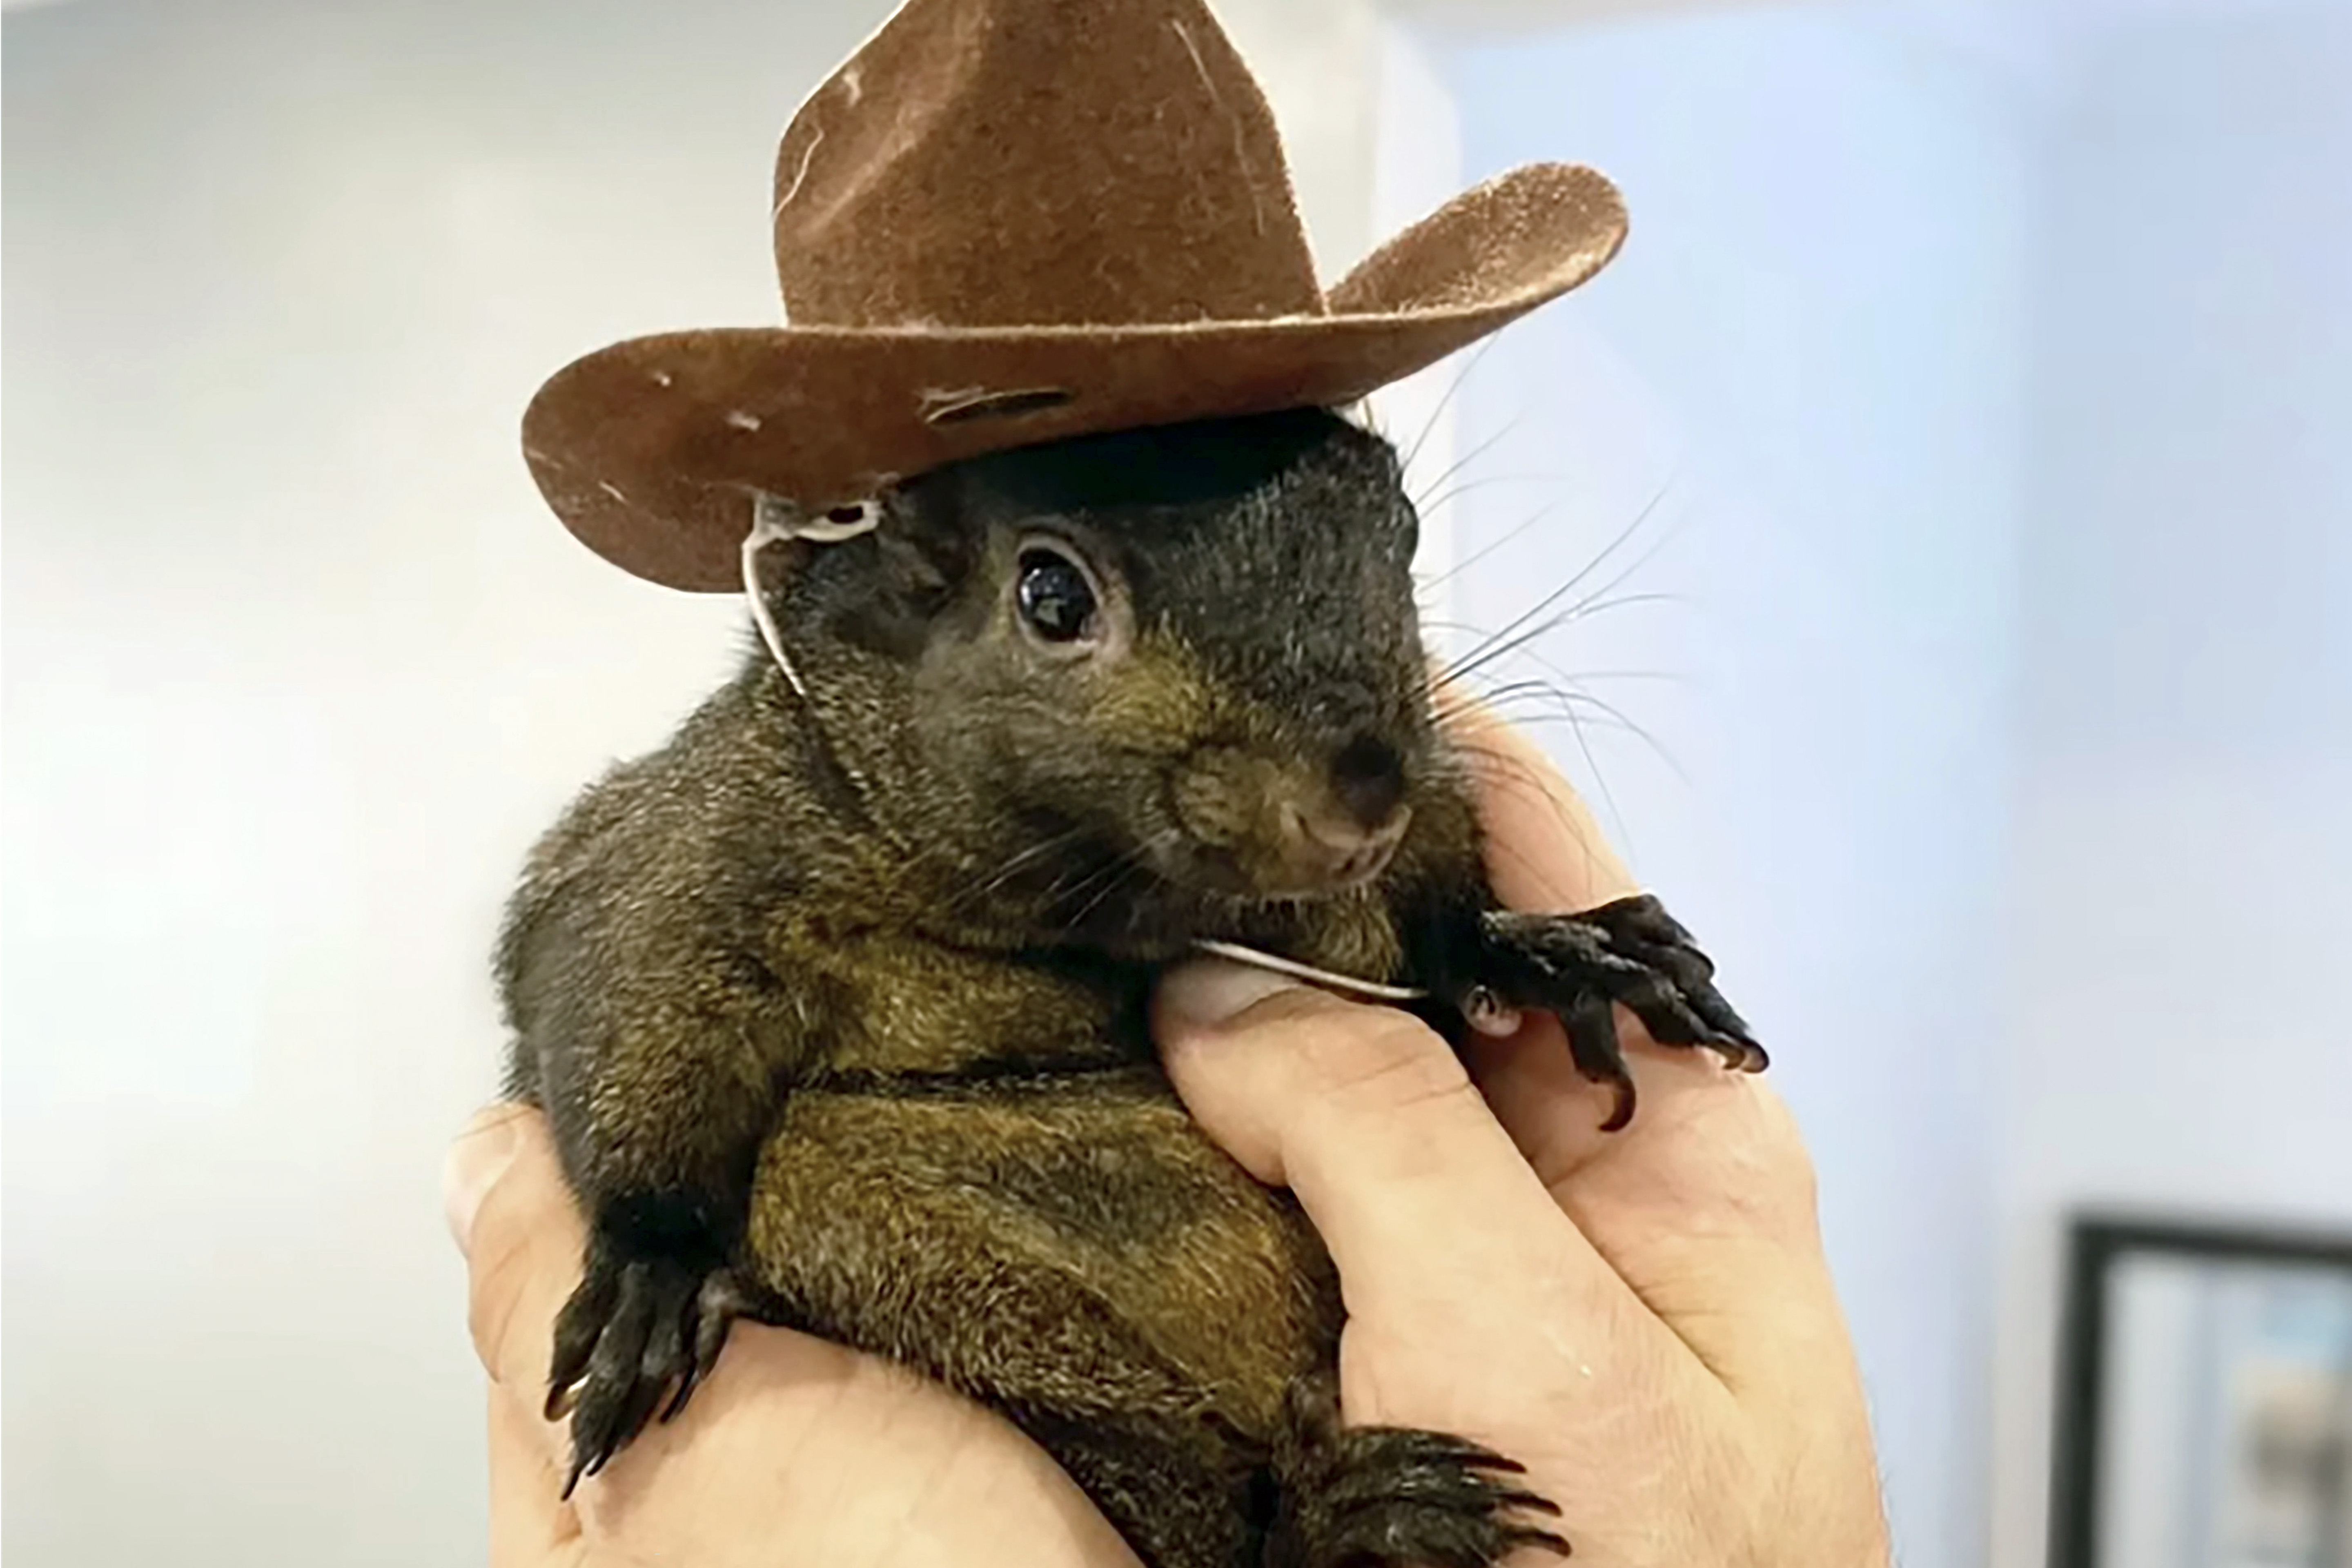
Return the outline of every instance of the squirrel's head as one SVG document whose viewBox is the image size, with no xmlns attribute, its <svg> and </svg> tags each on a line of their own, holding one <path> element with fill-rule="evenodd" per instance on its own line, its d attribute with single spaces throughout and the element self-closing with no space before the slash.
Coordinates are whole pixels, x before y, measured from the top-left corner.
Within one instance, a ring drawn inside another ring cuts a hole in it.
<svg viewBox="0 0 2352 1568">
<path fill-rule="evenodd" d="M 1330 413 L 1307 411 L 1081 438 L 973 459 L 920 478 L 882 498 L 877 529 L 849 543 L 813 548 L 778 605 L 825 736 L 864 782 L 877 825 L 908 853 L 937 858 L 992 914 L 1116 945 L 1211 933 L 1249 907 L 1344 897 L 1378 880 L 1403 839 L 1420 797 L 1442 772 L 1411 573 L 1418 525 L 1390 444 Z"/>
</svg>

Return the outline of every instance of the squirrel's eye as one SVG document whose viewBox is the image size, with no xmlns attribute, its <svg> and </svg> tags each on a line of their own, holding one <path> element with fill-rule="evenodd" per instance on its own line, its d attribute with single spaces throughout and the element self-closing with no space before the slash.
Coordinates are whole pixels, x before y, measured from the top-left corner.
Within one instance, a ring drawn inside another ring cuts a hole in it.
<svg viewBox="0 0 2352 1568">
<path fill-rule="evenodd" d="M 1085 573 L 1066 556 L 1051 550 L 1036 549 L 1024 552 L 1020 559 L 1016 605 L 1024 621 L 1048 642 L 1069 643 L 1087 636 L 1094 626 L 1097 611 L 1096 596 Z"/>
</svg>

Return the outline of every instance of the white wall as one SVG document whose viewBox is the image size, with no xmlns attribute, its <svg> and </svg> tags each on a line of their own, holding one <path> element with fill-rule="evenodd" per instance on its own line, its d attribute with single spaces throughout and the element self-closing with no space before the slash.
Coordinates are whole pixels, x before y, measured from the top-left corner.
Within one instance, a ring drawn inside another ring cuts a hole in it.
<svg viewBox="0 0 2352 1568">
<path fill-rule="evenodd" d="M 1633 213 L 1632 242 L 1611 274 L 1502 342 L 1476 366 L 1459 438 L 1481 489 L 1463 499 L 1461 617 L 1490 631 L 1589 563 L 1663 490 L 1657 511 L 1591 582 L 1598 588 L 1655 546 L 1619 592 L 1672 596 L 1585 616 L 1543 641 L 1550 668 L 1519 664 L 1507 677 L 1578 676 L 1652 733 L 1675 766 L 1622 731 L 1553 729 L 1556 754 L 1605 800 L 1643 874 L 1714 947 L 1731 991 L 1777 1051 L 1776 1080 L 1801 1115 L 1822 1169 L 1825 1221 L 1874 1400 L 1895 1524 L 1906 1568 L 1962 1568 L 1980 1554 L 1990 1279 L 2000 884 L 2011 746 L 2007 704 L 2022 387 L 2024 153 L 2017 108 L 1967 62 L 1854 6 L 1738 7 L 1552 31 L 1450 55 L 1472 174 L 1540 156 L 1589 160 L 1622 180 Z"/>
<path fill-rule="evenodd" d="M 2352 966 L 2352 10 L 2313 1 L 2256 5 L 1934 5 L 1717 10 L 1533 34 L 1451 58 L 1474 173 L 1532 155 L 1592 158 L 1628 184 L 1635 237 L 1616 272 L 1480 363 L 1460 437 L 1483 489 L 1464 500 L 1462 616 L 1491 628 L 1601 550 L 1664 486 L 1667 499 L 1619 560 L 1661 546 L 1622 589 L 1673 596 L 1580 620 L 1508 675 L 1636 671 L 1589 683 L 1654 732 L 1687 778 L 1623 731 L 1559 732 L 1562 759 L 1611 787 L 1643 872 L 1700 921 L 1770 1037 L 1823 1166 L 1826 1212 L 1873 1387 L 1905 1562 L 2028 1568 L 2042 1560 L 2059 1221 L 2080 1204 L 2344 1225 L 2352 1217 L 2352 1060 L 2329 1006 Z M 1480 558 L 1548 502 L 1539 525 Z"/>
<path fill-rule="evenodd" d="M 795 95 L 856 38 L 862 8 L 755 7 L 663 37 L 642 9 L 487 7 L 453 40 L 436 10 L 89 4 L 10 16 L 6 26 L 6 1556 L 60 1568 L 159 1562 L 348 1564 L 479 1561 L 483 1549 L 480 1402 L 436 1190 L 442 1143 L 494 1084 L 500 1045 L 484 962 L 499 900 L 529 838 L 606 759 L 649 743 L 730 660 L 735 607 L 640 587 L 587 556 L 543 510 L 518 458 L 517 417 L 541 374 L 609 336 L 675 323 L 773 319 L 761 214 L 774 134 Z"/>
<path fill-rule="evenodd" d="M 494 1086 L 500 1043 L 485 968 L 498 906 L 528 841 L 606 760 L 651 745 L 730 665 L 740 640 L 736 605 L 649 589 L 594 561 L 544 511 L 517 455 L 517 420 L 540 379 L 576 353 L 634 331 L 775 319 L 764 213 L 774 137 L 796 100 L 884 15 L 882 0 L 821 5 L 525 1 L 475 8 L 96 1 L 10 15 L 5 30 L 5 1554 L 30 1568 L 153 1563 L 400 1564 L 478 1561 L 484 1545 L 478 1391 L 436 1192 L 443 1142 Z M 1390 52 L 1360 0 L 1236 0 L 1226 7 L 1290 128 L 1307 214 L 1333 271 L 1372 238 L 1375 191 L 1438 177 L 1429 159 L 1381 173 L 1372 104 Z"/>
<path fill-rule="evenodd" d="M 2312 4 L 2126 29 L 2091 41 L 2050 132 L 2041 200 L 2047 258 L 2037 298 L 2034 498 L 2025 538 L 2025 739 L 2012 910 L 2018 983 L 2005 1058 L 2004 1262 L 1995 1562 L 2021 1568 L 2042 1562 L 2061 1215 L 2082 1204 L 2352 1225 L 2352 1041 L 2336 1010 L 2352 968 L 2352 8 Z"/>
</svg>

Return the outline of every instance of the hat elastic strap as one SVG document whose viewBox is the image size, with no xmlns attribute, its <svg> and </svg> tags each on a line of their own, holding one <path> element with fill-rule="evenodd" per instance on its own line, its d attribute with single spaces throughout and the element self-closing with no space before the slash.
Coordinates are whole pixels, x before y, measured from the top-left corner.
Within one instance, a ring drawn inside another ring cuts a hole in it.
<svg viewBox="0 0 2352 1568">
<path fill-rule="evenodd" d="M 782 499 L 762 492 L 754 499 L 754 523 L 740 550 L 743 587 L 764 644 L 795 693 L 805 704 L 810 694 L 786 649 L 759 575 L 759 552 L 771 544 L 803 540 L 820 543 L 837 543 L 863 535 L 879 526 L 879 503 L 868 500 L 811 521 Z"/>
</svg>

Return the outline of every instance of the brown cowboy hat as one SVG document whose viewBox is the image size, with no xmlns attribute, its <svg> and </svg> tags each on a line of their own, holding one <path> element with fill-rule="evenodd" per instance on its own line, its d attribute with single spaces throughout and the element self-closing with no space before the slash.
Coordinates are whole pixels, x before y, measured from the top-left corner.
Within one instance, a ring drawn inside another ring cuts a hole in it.
<svg viewBox="0 0 2352 1568">
<path fill-rule="evenodd" d="M 1530 165 L 1466 193 L 1388 243 L 1327 293 L 1318 287 L 1274 121 L 1258 86 L 1201 0 L 911 0 L 805 103 L 783 135 L 777 168 L 772 232 L 788 326 L 690 331 L 625 341 L 576 361 L 543 385 L 524 417 L 525 453 L 543 496 L 580 540 L 634 574 L 685 590 L 740 589 L 740 549 L 766 496 L 812 514 L 857 503 L 893 483 L 965 457 L 1093 432 L 1310 406 L 1341 406 L 1429 365 L 1589 279 L 1611 260 L 1626 233 L 1623 204 L 1606 178 L 1579 166 Z"/>
</svg>

